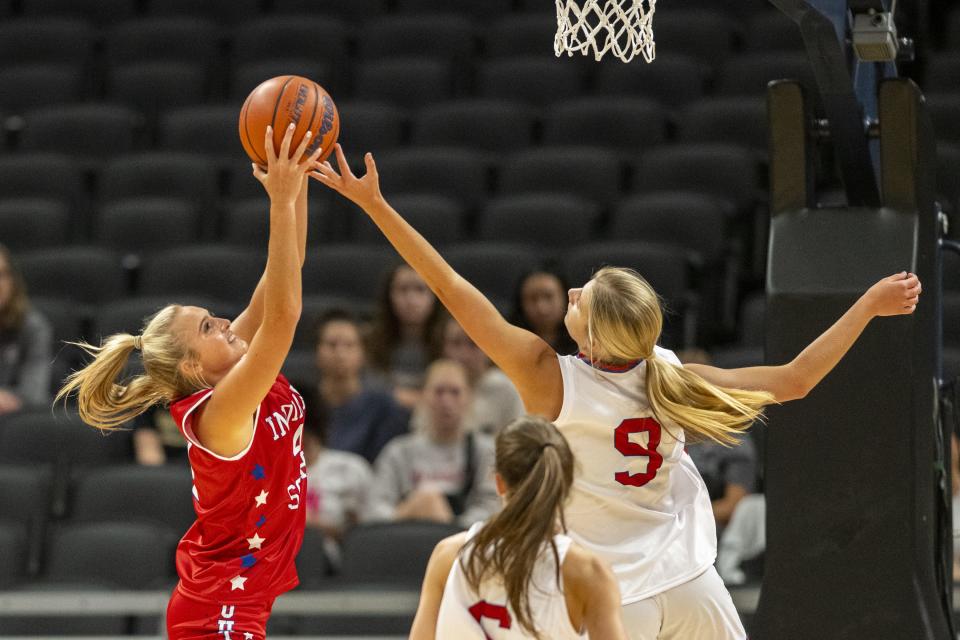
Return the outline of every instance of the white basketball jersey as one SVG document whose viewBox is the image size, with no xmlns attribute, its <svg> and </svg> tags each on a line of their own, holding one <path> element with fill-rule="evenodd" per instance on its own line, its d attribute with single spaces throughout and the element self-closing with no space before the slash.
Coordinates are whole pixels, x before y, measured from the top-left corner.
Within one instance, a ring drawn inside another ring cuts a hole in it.
<svg viewBox="0 0 960 640">
<path fill-rule="evenodd" d="M 501 580 L 488 578 L 480 586 L 479 593 L 471 589 L 466 579 L 458 556 L 451 569 L 446 582 L 438 618 L 436 636 L 437 640 L 515 640 L 533 638 L 519 624 L 510 605 Z M 571 625 L 564 595 L 557 580 L 555 559 L 549 546 L 545 544 L 535 566 L 528 591 L 533 623 L 543 637 L 553 640 L 581 640 L 588 635 L 578 634 Z M 571 543 L 571 538 L 558 534 L 554 539 L 561 566 Z M 473 537 L 484 523 L 477 523 L 468 531 L 468 539 Z"/>
<path fill-rule="evenodd" d="M 716 556 L 716 532 L 710 499 L 705 485 L 690 457 L 685 453 L 683 429 L 674 423 L 661 424 L 654 418 L 645 393 L 646 362 L 618 370 L 597 368 L 578 356 L 559 356 L 564 388 L 563 406 L 555 424 L 568 440 L 577 459 L 577 475 L 565 515 L 572 539 L 610 564 L 618 580 L 624 605 L 641 600 L 693 579 L 713 564 Z M 682 366 L 673 352 L 657 347 L 657 356 L 677 366 Z"/>
</svg>

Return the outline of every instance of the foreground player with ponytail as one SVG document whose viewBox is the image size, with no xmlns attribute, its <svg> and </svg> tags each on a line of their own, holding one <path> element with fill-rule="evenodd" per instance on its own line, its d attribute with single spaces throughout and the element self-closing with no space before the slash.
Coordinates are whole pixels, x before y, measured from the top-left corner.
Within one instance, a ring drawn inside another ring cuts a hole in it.
<svg viewBox="0 0 960 640">
<path fill-rule="evenodd" d="M 505 507 L 485 523 L 475 524 L 468 532 L 451 536 L 438 544 L 428 566 L 421 597 L 410 640 L 482 639 L 503 640 L 526 638 L 557 640 L 583 638 L 582 632 L 607 640 L 627 640 L 620 617 L 619 589 L 610 569 L 597 557 L 574 544 L 565 532 L 564 506 L 574 480 L 574 458 L 565 439 L 554 426 L 541 418 L 526 416 L 516 420 L 501 430 L 496 439 L 496 483 Z"/>
<path fill-rule="evenodd" d="M 610 563 L 619 582 L 627 630 L 632 640 L 742 640 L 746 636 L 732 601 L 715 569 L 716 533 L 708 490 L 683 446 L 689 440 L 709 440 L 730 445 L 761 415 L 764 405 L 802 398 L 832 370 L 874 317 L 913 313 L 922 287 L 914 274 L 901 273 L 876 282 L 838 321 L 787 365 L 726 370 L 702 365 L 683 366 L 672 352 L 656 346 L 663 325 L 659 299 L 647 282 L 631 269 L 603 268 L 581 288 L 571 290 L 565 324 L 581 350 L 578 356 L 560 356 L 538 336 L 507 323 L 490 301 L 454 271 L 432 247 L 383 198 L 373 157 L 365 155 L 367 174 L 358 180 L 351 172 L 338 145 L 337 155 L 342 177 L 326 162 L 312 175 L 361 207 L 409 264 L 414 267 L 471 338 L 512 379 L 528 411 L 552 419 L 571 444 L 582 464 L 566 513 L 572 539 Z"/>
<path fill-rule="evenodd" d="M 70 375 L 56 399 L 76 394 L 80 417 L 90 425 L 106 431 L 117 427 L 156 404 L 169 405 L 171 414 L 189 444 L 188 454 L 194 479 L 193 498 L 197 519 L 179 543 L 175 561 L 180 580 L 172 595 L 166 614 L 167 636 L 170 640 L 229 637 L 262 640 L 274 598 L 298 584 L 294 560 L 301 544 L 305 521 L 306 465 L 302 451 L 304 402 L 280 372 L 301 313 L 301 269 L 304 259 L 307 222 L 307 174 L 321 151 L 301 161 L 309 140 L 309 133 L 289 160 L 293 128 L 291 124 L 276 156 L 269 127 L 265 139 L 269 157 L 266 169 L 254 166 L 254 174 L 270 196 L 270 231 L 266 268 L 246 310 L 231 323 L 201 308 L 171 305 L 154 314 L 140 335 L 113 334 L 99 346 L 80 344 L 95 359 L 83 369 Z M 140 350 L 145 373 L 128 380 L 121 378 L 133 350 Z"/>
</svg>

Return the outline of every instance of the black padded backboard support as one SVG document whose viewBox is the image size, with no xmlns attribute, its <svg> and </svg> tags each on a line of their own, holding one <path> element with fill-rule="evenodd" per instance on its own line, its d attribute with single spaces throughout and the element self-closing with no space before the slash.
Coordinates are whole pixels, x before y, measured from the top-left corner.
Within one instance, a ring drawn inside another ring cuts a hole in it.
<svg viewBox="0 0 960 640">
<path fill-rule="evenodd" d="M 932 135 L 917 87 L 907 80 L 887 80 L 880 87 L 882 207 L 809 209 L 807 132 L 801 88 L 783 83 L 770 92 L 772 218 L 767 283 L 767 361 L 787 362 L 838 318 L 876 279 L 903 270 L 918 272 L 925 288 L 915 315 L 874 319 L 838 367 L 807 398 L 770 409 L 766 444 L 767 544 L 764 583 L 751 637 L 757 640 L 939 640 L 952 637 L 950 575 L 949 496 L 950 481 L 945 458 L 946 428 L 939 419 L 940 340 L 938 227 L 931 180 L 934 167 Z"/>
</svg>

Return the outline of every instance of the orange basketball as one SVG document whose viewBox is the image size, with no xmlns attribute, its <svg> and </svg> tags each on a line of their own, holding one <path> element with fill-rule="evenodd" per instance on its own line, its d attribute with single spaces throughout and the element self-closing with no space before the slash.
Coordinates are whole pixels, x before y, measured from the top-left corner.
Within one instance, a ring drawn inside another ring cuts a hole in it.
<svg viewBox="0 0 960 640">
<path fill-rule="evenodd" d="M 318 84 L 309 79 L 299 76 L 287 75 L 272 78 L 258 85 L 244 101 L 239 118 L 239 134 L 244 149 L 253 162 L 263 166 L 268 165 L 264 146 L 265 132 L 268 125 L 273 127 L 274 149 L 278 152 L 284 135 L 291 121 L 297 125 L 291 143 L 291 153 L 299 145 L 308 129 L 313 134 L 305 155 L 309 156 L 320 145 L 323 150 L 320 157 L 321 162 L 329 156 L 338 138 L 340 128 L 338 111 L 330 95 Z"/>
</svg>

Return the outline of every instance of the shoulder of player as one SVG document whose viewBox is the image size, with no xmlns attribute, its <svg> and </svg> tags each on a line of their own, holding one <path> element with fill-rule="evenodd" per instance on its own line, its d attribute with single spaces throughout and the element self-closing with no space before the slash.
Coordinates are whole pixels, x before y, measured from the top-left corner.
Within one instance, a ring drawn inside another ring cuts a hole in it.
<svg viewBox="0 0 960 640">
<path fill-rule="evenodd" d="M 570 547 L 564 559 L 562 570 L 564 585 L 575 594 L 587 595 L 593 589 L 601 585 L 615 581 L 610 567 L 596 555 L 586 550 L 574 543 Z"/>
<path fill-rule="evenodd" d="M 467 532 L 461 532 L 443 539 L 436 545 L 433 554 L 432 563 L 436 565 L 436 569 L 443 575 L 447 575 L 452 567 L 468 538 Z"/>
</svg>

